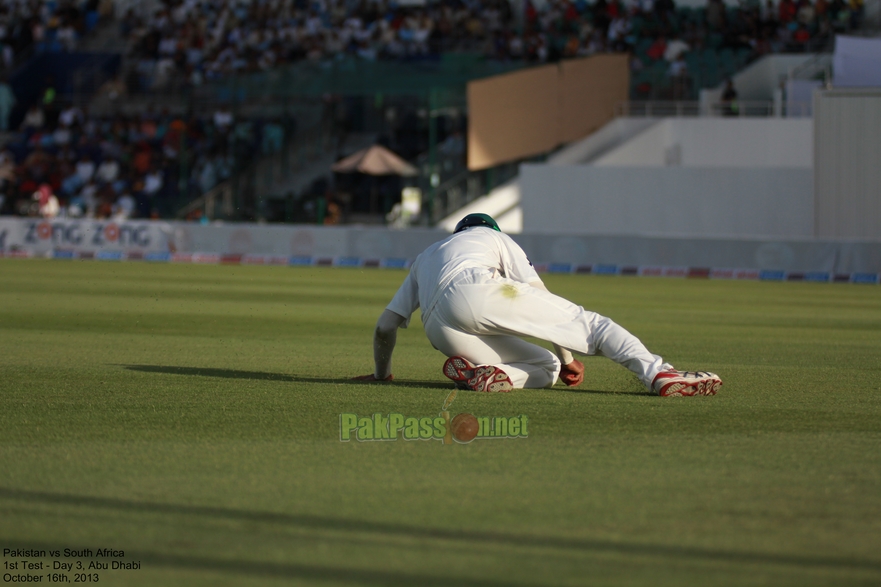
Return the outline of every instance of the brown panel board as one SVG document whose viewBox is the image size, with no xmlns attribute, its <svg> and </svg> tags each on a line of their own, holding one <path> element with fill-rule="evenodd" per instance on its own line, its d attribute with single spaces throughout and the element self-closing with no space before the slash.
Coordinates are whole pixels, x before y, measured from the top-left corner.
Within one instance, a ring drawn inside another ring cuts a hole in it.
<svg viewBox="0 0 881 587">
<path fill-rule="evenodd" d="M 628 56 L 624 54 L 594 56 L 582 59 L 563 61 L 560 65 L 561 116 L 560 143 L 567 143 L 587 136 L 614 118 L 616 105 L 627 100 L 629 96 L 629 77 Z"/>
<path fill-rule="evenodd" d="M 526 70 L 470 82 L 467 88 L 469 115 L 468 144 L 468 169 L 473 170 L 484 169 L 502 163 L 549 151 L 559 144 L 560 89 L 560 77 L 556 64 Z"/>
</svg>

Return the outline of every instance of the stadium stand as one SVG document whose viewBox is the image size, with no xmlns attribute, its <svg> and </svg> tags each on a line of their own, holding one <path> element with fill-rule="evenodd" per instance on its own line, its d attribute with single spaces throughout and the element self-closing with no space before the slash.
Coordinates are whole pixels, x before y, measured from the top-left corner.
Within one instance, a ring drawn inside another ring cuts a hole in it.
<svg viewBox="0 0 881 587">
<path fill-rule="evenodd" d="M 4 187 L 9 212 L 25 215 L 34 213 L 31 195 L 43 184 L 49 185 L 72 217 L 117 218 L 167 218 L 191 198 L 208 191 L 260 155 L 269 155 L 281 149 L 286 134 L 293 131 L 293 121 L 274 119 L 235 120 L 229 112 L 221 109 L 207 115 L 186 118 L 169 113 L 147 110 L 138 115 L 128 116 L 121 114 L 111 118 L 92 117 L 73 105 L 61 111 L 54 123 L 26 127 L 7 145 L 3 155 L 8 164 L 9 176 Z"/>
<path fill-rule="evenodd" d="M 54 104 L 44 102 L 54 83 L 47 77 L 32 100 L 20 100 L 18 119 L 29 119 L 6 144 L 0 213 L 37 214 L 31 194 L 47 183 L 59 198 L 61 215 L 163 217 L 204 214 L 204 207 L 186 205 L 233 179 L 258 176 L 259 165 L 291 168 L 290 159 L 303 156 L 302 140 L 322 143 L 315 157 L 340 155 L 347 135 L 384 131 L 385 120 L 372 125 L 352 114 L 365 102 L 368 92 L 336 99 L 352 107 L 340 118 L 320 104 L 305 114 L 277 106 L 290 98 L 290 92 L 253 99 L 242 94 L 235 81 L 312 67 L 326 70 L 345 62 L 447 63 L 457 55 L 502 64 L 502 70 L 613 51 L 631 54 L 631 98 L 653 100 L 695 100 L 702 88 L 713 88 L 761 55 L 783 52 L 810 52 L 826 46 L 834 33 L 859 28 L 864 13 L 861 1 L 825 0 L 727 6 L 715 0 L 702 7 L 676 6 L 671 0 L 609 1 L 558 0 L 537 5 L 527 2 L 521 19 L 504 0 L 480 2 L 441 1 L 413 7 L 386 2 L 248 2 L 168 0 L 151 9 L 139 4 L 114 15 L 111 3 L 2 3 L 0 30 L 10 68 L 29 52 L 70 51 L 104 19 L 114 16 L 122 61 L 97 65 L 95 57 L 72 68 L 79 72 L 92 67 L 90 83 L 58 88 Z M 465 119 L 424 101 L 384 97 L 382 113 L 397 110 L 396 135 L 386 138 L 424 171 L 420 185 L 449 184 L 464 194 L 461 204 L 511 177 L 510 169 L 484 174 L 479 185 L 464 171 L 459 142 Z M 236 219 L 320 221 L 316 208 L 330 204 L 322 184 L 299 179 L 309 185 L 274 213 L 246 197 L 237 208 Z M 376 199 L 360 185 L 349 212 L 378 212 L 362 202 Z M 96 180 L 88 175 L 89 164 L 107 172 Z M 257 179 L 247 186 L 236 184 L 239 192 L 255 192 Z M 30 68 L 30 79 L 41 66 L 24 63 L 17 73 Z M 380 197 L 382 215 L 395 203 Z M 449 152 L 427 153 L 446 142 Z M 70 123 L 59 119 L 77 111 Z M 253 109 L 241 106 L 252 99 Z"/>
<path fill-rule="evenodd" d="M 0 65 L 7 72 L 35 53 L 71 51 L 77 50 L 83 40 L 95 32 L 99 24 L 112 18 L 113 2 L 106 0 L 90 0 L 85 2 L 63 1 L 6 1 L 0 3 Z"/>
<path fill-rule="evenodd" d="M 430 59 L 444 53 L 472 51 L 493 59 L 544 62 L 608 51 L 631 51 L 648 68 L 659 60 L 646 55 L 647 46 L 657 37 L 682 40 L 684 50 L 695 50 L 706 70 L 723 69 L 723 79 L 752 56 L 771 52 L 807 50 L 826 42 L 831 33 L 859 26 L 861 3 L 853 3 L 801 0 L 793 17 L 786 10 L 761 9 L 757 3 L 722 8 L 715 18 L 704 8 L 675 8 L 672 2 L 570 2 L 566 0 L 546 3 L 540 12 L 527 3 L 524 23 L 517 22 L 508 2 L 497 0 L 470 3 L 450 1 L 430 3 L 424 7 L 407 7 L 385 2 L 362 3 L 355 6 L 338 3 L 237 3 L 210 1 L 195 3 L 178 0 L 143 18 L 130 11 L 121 21 L 122 32 L 131 40 L 129 54 L 137 63 L 139 87 L 156 89 L 199 84 L 228 75 L 261 71 L 304 60 L 318 61 L 348 55 L 370 60 L 397 60 Z"/>
</svg>

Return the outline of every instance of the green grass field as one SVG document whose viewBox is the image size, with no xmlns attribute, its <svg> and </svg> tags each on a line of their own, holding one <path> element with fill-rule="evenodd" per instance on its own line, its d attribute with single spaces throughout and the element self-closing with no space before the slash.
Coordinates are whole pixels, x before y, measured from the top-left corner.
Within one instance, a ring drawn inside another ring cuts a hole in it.
<svg viewBox="0 0 881 587">
<path fill-rule="evenodd" d="M 517 390 L 509 394 L 459 394 L 450 411 L 495 416 L 529 415 L 529 437 L 446 445 L 437 441 L 339 442 L 339 413 L 437 416 L 452 386 L 441 374 L 442 356 L 425 340 L 418 317 L 398 337 L 393 384 L 360 384 L 347 378 L 372 371 L 371 327 L 405 275 L 402 271 L 20 260 L 6 259 L 0 270 L 0 549 L 117 549 L 142 568 L 98 572 L 101 585 L 418 585 L 422 586 L 587 585 L 879 585 L 881 576 L 881 292 L 877 286 L 548 275 L 549 289 L 616 320 L 679 368 L 713 370 L 726 382 L 715 398 L 660 398 L 647 395 L 631 373 L 603 358 L 587 357 L 585 382 L 577 389 Z M 2 559 L 4 575 L 15 561 L 9 554 Z M 37 573 L 47 583 L 51 559 Z"/>
</svg>

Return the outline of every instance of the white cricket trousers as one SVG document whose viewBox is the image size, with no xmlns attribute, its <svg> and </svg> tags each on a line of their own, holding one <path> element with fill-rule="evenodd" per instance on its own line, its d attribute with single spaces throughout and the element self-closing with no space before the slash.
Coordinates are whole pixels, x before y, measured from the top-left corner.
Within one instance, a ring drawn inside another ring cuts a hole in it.
<svg viewBox="0 0 881 587">
<path fill-rule="evenodd" d="M 545 290 L 501 277 L 490 271 L 469 271 L 460 275 L 442 294 L 424 321 L 426 335 L 434 347 L 447 356 L 461 356 L 475 364 L 498 366 L 508 374 L 515 388 L 538 388 L 552 386 L 557 380 L 561 365 L 556 355 L 547 349 L 525 341 L 519 337 L 532 337 L 547 341 L 580 354 L 604 356 L 631 370 L 650 389 L 654 377 L 664 368 L 669 368 L 660 357 L 649 352 L 636 337 L 608 318 L 589 311 Z"/>
</svg>

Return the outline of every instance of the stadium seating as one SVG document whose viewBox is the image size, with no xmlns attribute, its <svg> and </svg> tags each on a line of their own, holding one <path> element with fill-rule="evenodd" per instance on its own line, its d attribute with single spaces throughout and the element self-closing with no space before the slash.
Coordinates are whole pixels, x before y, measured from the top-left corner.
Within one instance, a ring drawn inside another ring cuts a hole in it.
<svg viewBox="0 0 881 587">
<path fill-rule="evenodd" d="M 603 25 L 617 15 L 629 20 L 627 36 L 613 48 L 634 54 L 630 96 L 635 99 L 696 99 L 700 89 L 716 87 L 756 57 L 759 37 L 770 36 L 780 50 L 788 47 L 785 29 L 769 18 L 761 20 L 757 6 L 728 7 L 724 27 L 708 31 L 706 7 L 683 6 L 664 14 L 610 2 L 607 14 L 597 14 L 595 5 L 549 2 L 539 11 L 527 11 L 526 23 L 519 24 L 506 1 L 492 1 L 482 4 L 458 4 L 445 0 L 419 9 L 380 3 L 367 8 L 330 2 L 312 14 L 295 4 L 286 13 L 259 8 L 256 1 L 236 6 L 240 25 L 214 31 L 219 35 L 201 34 L 200 26 L 211 32 L 226 4 L 214 1 L 199 3 L 201 14 L 183 14 L 176 5 L 161 6 L 154 12 L 116 14 L 119 30 L 132 40 L 120 72 L 128 94 L 126 120 L 142 120 L 138 110 L 158 100 L 174 114 L 163 114 L 166 126 L 193 108 L 193 95 L 212 87 L 213 96 L 200 109 L 214 110 L 218 103 L 240 104 L 252 99 L 236 84 L 209 85 L 234 75 L 266 76 L 295 64 L 336 63 L 346 58 L 371 62 L 453 62 L 458 54 L 472 58 L 475 49 L 486 59 L 504 63 L 510 69 L 539 62 L 612 50 Z M 170 182 L 182 187 L 170 198 L 178 203 L 210 189 L 211 172 L 201 182 L 192 175 L 205 169 L 202 148 L 210 142 L 197 144 L 185 158 L 176 152 L 162 155 L 164 167 L 189 176 Z M 673 80 L 668 60 L 648 58 L 647 51 L 660 34 L 686 41 L 685 76 Z M 38 133 L 23 133 L 10 146 L 20 166 L 38 143 L 57 150 L 50 137 L 57 129 L 49 128 Z M 34 46 L 40 51 L 60 52 L 70 48 L 70 41 L 62 39 L 60 27 L 51 26 Z M 258 115 L 240 114 L 237 125 L 241 124 L 248 139 L 261 144 L 264 121 Z M 75 25 L 77 38 L 95 30 L 100 20 L 97 10 L 78 13 Z M 21 169 L 7 200 L 23 198 L 32 187 L 26 169 Z M 831 28 L 817 25 L 821 18 L 848 24 L 858 19 L 845 19 L 831 10 L 808 27 L 818 40 Z M 173 215 L 175 205 L 140 206 L 140 214 Z M 112 110 L 89 119 L 88 126 L 114 125 Z M 232 170 L 243 170 L 242 153 L 232 152 Z M 44 14 L 50 16 L 63 9 L 61 4 L 46 2 Z M 210 114 L 200 113 L 199 128 L 211 128 Z M 145 178 L 132 176 L 126 187 L 129 191 Z M 275 127 L 271 127 L 269 144 L 279 143 Z M 285 145 L 294 134 L 286 133 L 282 141 Z M 425 123 L 418 132 L 429 133 Z M 260 156 L 260 148 L 247 153 Z"/>
</svg>

